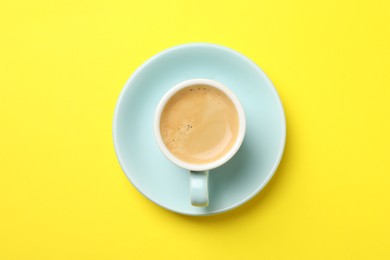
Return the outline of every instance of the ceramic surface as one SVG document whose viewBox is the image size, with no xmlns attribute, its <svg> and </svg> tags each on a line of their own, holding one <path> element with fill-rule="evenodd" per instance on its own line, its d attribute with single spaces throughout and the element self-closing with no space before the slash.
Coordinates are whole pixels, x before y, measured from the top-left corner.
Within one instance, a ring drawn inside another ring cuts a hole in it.
<svg viewBox="0 0 390 260">
<path fill-rule="evenodd" d="M 284 111 L 277 93 L 267 76 L 251 61 L 240 53 L 225 47 L 211 44 L 188 44 L 169 49 L 153 57 L 144 63 L 130 78 L 126 84 L 119 98 L 115 112 L 113 126 L 113 135 L 115 148 L 117 156 L 123 170 L 133 185 L 144 195 L 152 201 L 161 206 L 174 212 L 191 215 L 206 215 L 220 213 L 236 207 L 246 202 L 258 193 L 271 179 L 281 159 L 285 145 L 286 129 Z M 210 204 L 206 207 L 201 208 L 192 206 L 189 197 L 189 175 L 188 171 L 177 166 L 168 160 L 160 150 L 155 140 L 153 122 L 155 110 L 160 100 L 169 89 L 181 82 L 192 78 L 205 78 L 220 82 L 231 89 L 239 99 L 244 109 L 246 116 L 246 135 L 241 147 L 235 156 L 225 164 L 218 168 L 210 171 L 209 188 Z"/>
</svg>

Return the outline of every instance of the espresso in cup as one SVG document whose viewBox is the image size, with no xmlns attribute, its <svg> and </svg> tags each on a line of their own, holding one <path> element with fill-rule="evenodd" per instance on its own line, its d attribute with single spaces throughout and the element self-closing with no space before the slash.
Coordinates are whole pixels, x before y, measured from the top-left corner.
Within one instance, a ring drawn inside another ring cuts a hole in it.
<svg viewBox="0 0 390 260">
<path fill-rule="evenodd" d="M 198 84 L 183 88 L 173 95 L 167 102 L 161 114 L 160 123 L 160 131 L 162 139 L 166 147 L 174 156 L 183 161 L 192 164 L 206 164 L 218 160 L 228 153 L 236 142 L 239 130 L 239 116 L 236 107 L 230 98 L 223 92 L 217 88 L 207 85 Z"/>
</svg>

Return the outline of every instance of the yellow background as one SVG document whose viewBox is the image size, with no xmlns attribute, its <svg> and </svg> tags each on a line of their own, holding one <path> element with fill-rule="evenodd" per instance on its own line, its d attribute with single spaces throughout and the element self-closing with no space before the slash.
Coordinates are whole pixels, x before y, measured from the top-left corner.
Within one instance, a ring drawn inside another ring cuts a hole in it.
<svg viewBox="0 0 390 260">
<path fill-rule="evenodd" d="M 390 259 L 390 19 L 390 1 L 329 0 L 325 1 L 264 1 L 211 1 L 207 0 L 129 1 L 8 1 L 0 1 L 0 259 L 326 259 Z M 287 119 L 287 142 L 284 158 L 274 178 L 262 193 L 245 205 L 226 214 L 200 218 L 186 217 L 169 212 L 148 201 L 130 184 L 121 170 L 114 153 L 111 131 L 114 108 L 123 85 L 134 70 L 151 56 L 169 47 L 190 42 L 212 42 L 233 48 L 253 59 L 269 76 L 274 83 L 283 101 Z"/>
</svg>

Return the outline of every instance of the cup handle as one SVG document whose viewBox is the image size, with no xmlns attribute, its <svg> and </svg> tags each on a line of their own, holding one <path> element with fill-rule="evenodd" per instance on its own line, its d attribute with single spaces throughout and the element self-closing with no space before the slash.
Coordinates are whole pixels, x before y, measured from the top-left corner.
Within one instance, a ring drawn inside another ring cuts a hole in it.
<svg viewBox="0 0 390 260">
<path fill-rule="evenodd" d="M 208 206 L 209 202 L 208 185 L 208 179 L 209 171 L 190 171 L 190 195 L 191 203 L 193 206 L 202 207 Z"/>
</svg>

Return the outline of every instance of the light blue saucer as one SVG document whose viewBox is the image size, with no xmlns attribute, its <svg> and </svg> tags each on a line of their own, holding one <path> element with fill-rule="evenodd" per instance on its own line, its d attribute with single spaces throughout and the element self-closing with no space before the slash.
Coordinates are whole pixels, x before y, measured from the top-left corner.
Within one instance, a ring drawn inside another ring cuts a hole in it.
<svg viewBox="0 0 390 260">
<path fill-rule="evenodd" d="M 120 165 L 130 181 L 140 192 L 152 201 L 165 208 L 178 213 L 192 215 L 206 215 L 224 212 L 243 204 L 256 195 L 271 179 L 281 159 L 284 149 L 286 133 L 286 126 L 283 108 L 277 93 L 269 79 L 253 62 L 241 54 L 228 48 L 210 44 L 190 44 L 172 48 L 156 55 L 143 64 L 130 78 L 126 84 L 118 100 L 113 123 L 113 135 L 115 148 Z M 178 83 L 193 78 L 206 78 L 218 81 L 229 87 L 239 99 L 246 113 L 247 127 L 245 139 L 238 153 L 226 164 L 210 172 L 209 188 L 210 192 L 210 205 L 203 208 L 193 207 L 190 202 L 189 195 L 189 173 L 170 162 L 161 152 L 155 140 L 153 129 L 153 121 L 154 113 L 158 103 L 164 94 L 172 87 Z"/>
</svg>

